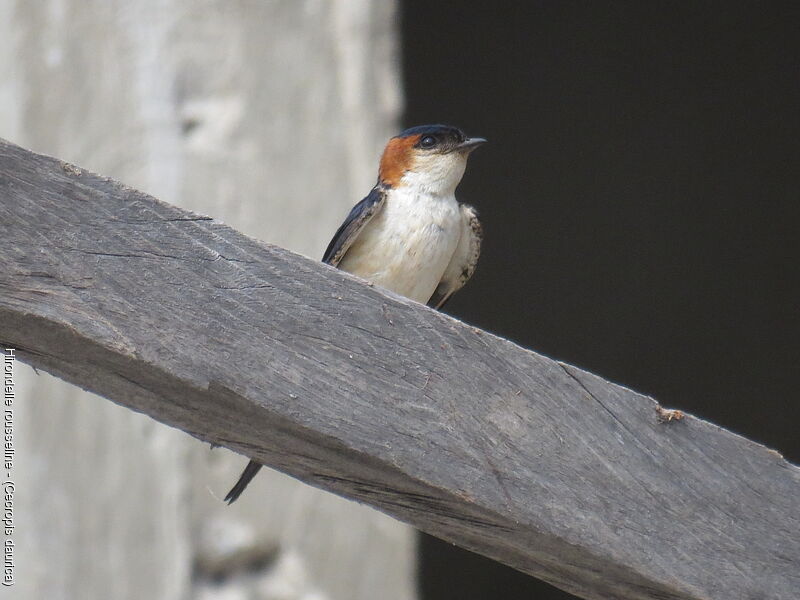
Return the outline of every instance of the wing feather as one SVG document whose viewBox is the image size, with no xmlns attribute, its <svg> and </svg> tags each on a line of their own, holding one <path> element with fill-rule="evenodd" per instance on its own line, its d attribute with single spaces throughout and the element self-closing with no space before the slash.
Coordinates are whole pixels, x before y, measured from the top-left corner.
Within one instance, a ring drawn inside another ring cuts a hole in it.
<svg viewBox="0 0 800 600">
<path fill-rule="evenodd" d="M 344 256 L 359 234 L 367 224 L 384 205 L 386 196 L 385 188 L 376 185 L 367 196 L 354 206 L 331 240 L 321 261 L 335 267 L 339 264 Z"/>
<path fill-rule="evenodd" d="M 442 279 L 428 302 L 428 306 L 438 309 L 442 308 L 452 295 L 462 287 L 471 277 L 475 270 L 480 253 L 483 231 L 475 209 L 471 206 L 466 204 L 459 204 L 463 221 L 462 232 L 455 252 L 443 275 Z"/>
</svg>

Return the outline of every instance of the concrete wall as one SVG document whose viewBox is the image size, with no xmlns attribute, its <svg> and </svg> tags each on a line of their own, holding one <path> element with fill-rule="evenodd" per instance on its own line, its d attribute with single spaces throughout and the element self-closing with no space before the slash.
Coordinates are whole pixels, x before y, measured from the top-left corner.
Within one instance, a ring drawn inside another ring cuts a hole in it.
<svg viewBox="0 0 800 600">
<path fill-rule="evenodd" d="M 252 236 L 318 258 L 346 211 L 372 187 L 380 146 L 396 128 L 400 105 L 396 9 L 393 1 L 67 0 L 0 0 L 0 136 L 118 179 L 169 202 L 217 217 Z M 220 501 L 246 461 L 223 449 L 212 451 L 188 436 L 18 364 L 16 499 L 16 599 L 112 598 L 407 599 L 414 598 L 414 535 L 410 529 L 376 512 L 310 488 L 271 471 L 260 474 L 240 501 L 229 508 Z"/>
</svg>

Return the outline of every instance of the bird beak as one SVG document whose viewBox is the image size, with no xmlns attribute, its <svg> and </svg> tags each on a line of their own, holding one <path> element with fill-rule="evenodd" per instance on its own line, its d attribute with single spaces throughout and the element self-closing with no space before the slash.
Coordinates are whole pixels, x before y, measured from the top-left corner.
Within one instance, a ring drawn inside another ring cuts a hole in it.
<svg viewBox="0 0 800 600">
<path fill-rule="evenodd" d="M 474 138 L 468 138 L 463 142 L 455 147 L 455 151 L 456 150 L 462 153 L 469 153 L 476 149 L 479 146 L 487 142 L 487 140 L 483 138 L 476 137 Z"/>
</svg>

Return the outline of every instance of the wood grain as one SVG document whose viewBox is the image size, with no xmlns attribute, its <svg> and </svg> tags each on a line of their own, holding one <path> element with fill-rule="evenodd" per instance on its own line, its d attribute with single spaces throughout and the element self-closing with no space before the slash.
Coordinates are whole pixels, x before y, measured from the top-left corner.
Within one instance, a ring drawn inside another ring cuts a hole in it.
<svg viewBox="0 0 800 600">
<path fill-rule="evenodd" d="M 432 534 L 535 575 L 584 598 L 710 599 L 795 599 L 800 589 L 800 471 L 777 453 L 690 415 L 667 422 L 651 399 L 370 286 L 332 268 L 247 237 L 212 219 L 182 211 L 113 181 L 3 142 L 0 146 L 0 343 L 14 347 L 27 362 L 204 440 L 231 448 L 312 484 L 375 507 Z M 149 490 L 131 490 L 146 501 Z"/>
</svg>

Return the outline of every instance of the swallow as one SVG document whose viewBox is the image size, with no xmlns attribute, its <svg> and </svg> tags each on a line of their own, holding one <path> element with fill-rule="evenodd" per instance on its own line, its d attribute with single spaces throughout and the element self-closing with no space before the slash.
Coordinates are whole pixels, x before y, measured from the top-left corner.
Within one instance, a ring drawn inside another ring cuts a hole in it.
<svg viewBox="0 0 800 600">
<path fill-rule="evenodd" d="M 354 206 L 331 240 L 321 261 L 365 280 L 438 310 L 471 278 L 478 261 L 483 234 L 475 208 L 457 201 L 455 191 L 464 174 L 470 153 L 487 141 L 483 138 L 466 136 L 459 128 L 443 125 L 425 125 L 408 129 L 388 141 L 380 160 L 378 181 L 368 195 Z M 224 499 L 229 504 L 237 499 L 263 465 L 251 460 L 237 482 Z"/>
</svg>

